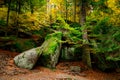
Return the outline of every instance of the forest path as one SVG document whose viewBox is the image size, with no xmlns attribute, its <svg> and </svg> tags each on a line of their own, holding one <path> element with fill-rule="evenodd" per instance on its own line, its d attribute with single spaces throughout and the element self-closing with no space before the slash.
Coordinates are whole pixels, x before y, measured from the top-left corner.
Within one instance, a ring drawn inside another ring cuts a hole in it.
<svg viewBox="0 0 120 80">
<path fill-rule="evenodd" d="M 78 73 L 70 72 L 70 66 L 80 66 L 81 68 L 85 68 L 85 65 L 81 62 L 61 62 L 57 65 L 56 69 L 50 69 L 43 67 L 39 65 L 36 65 L 34 69 L 32 70 L 23 69 L 19 68 L 14 65 L 13 59 L 18 53 L 6 51 L 4 50 L 0 50 L 0 80 L 120 80 L 120 73 L 115 73 L 117 72 L 111 73 L 104 73 L 98 70 L 84 70 L 80 73 Z"/>
</svg>

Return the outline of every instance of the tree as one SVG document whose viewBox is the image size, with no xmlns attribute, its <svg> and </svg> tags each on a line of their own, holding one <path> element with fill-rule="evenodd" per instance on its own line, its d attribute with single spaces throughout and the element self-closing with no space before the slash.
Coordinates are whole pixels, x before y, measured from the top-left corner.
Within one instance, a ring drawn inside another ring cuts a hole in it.
<svg viewBox="0 0 120 80">
<path fill-rule="evenodd" d="M 8 4 L 7 17 L 7 22 L 6 20 L 7 24 L 7 28 L 9 26 L 9 22 L 10 10 L 11 4 L 11 0 L 8 0 Z M 5 32 L 5 36 L 7 36 L 7 32 Z"/>
<path fill-rule="evenodd" d="M 35 13 L 34 12 L 34 5 L 32 1 L 34 0 L 30 0 L 30 4 L 31 14 Z"/>
<path fill-rule="evenodd" d="M 76 22 L 76 0 L 74 0 L 74 22 Z"/>
<path fill-rule="evenodd" d="M 83 26 L 85 24 L 86 20 L 86 7 L 87 1 L 85 0 L 81 0 L 81 15 L 80 13 L 81 17 L 81 25 Z"/>
<path fill-rule="evenodd" d="M 7 17 L 7 27 L 9 23 L 9 16 L 10 12 L 11 0 L 7 0 L 10 2 L 8 2 L 8 6 Z"/>
<path fill-rule="evenodd" d="M 68 4 L 67 0 L 66 0 L 65 5 L 66 3 L 65 7 L 66 5 L 66 15 L 65 13 L 66 17 L 66 21 L 68 17 Z"/>
<path fill-rule="evenodd" d="M 83 32 L 82 30 L 83 34 L 82 36 L 83 38 L 83 53 L 82 58 L 83 62 L 87 64 L 89 66 L 87 67 L 92 67 L 91 63 L 91 59 L 90 55 L 89 46 L 88 36 L 87 29 L 85 25 L 86 21 L 86 9 L 88 2 L 87 0 L 81 0 L 81 15 L 80 13 L 81 17 L 81 21 L 80 22 L 82 23 L 80 23 L 83 28 Z"/>
</svg>

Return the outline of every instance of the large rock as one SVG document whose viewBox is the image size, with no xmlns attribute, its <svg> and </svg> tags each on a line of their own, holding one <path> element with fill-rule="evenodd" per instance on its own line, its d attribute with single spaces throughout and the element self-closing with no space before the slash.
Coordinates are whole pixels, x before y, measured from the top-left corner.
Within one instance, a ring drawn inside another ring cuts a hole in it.
<svg viewBox="0 0 120 80">
<path fill-rule="evenodd" d="M 42 52 L 41 47 L 36 47 L 38 48 L 34 48 L 24 52 L 14 58 L 14 61 L 16 65 L 22 68 L 32 69 L 36 63 L 39 57 Z"/>
<path fill-rule="evenodd" d="M 57 33 L 52 33 L 54 34 L 47 35 L 46 40 L 44 43 L 47 45 L 44 49 L 42 54 L 40 58 L 40 63 L 41 63 L 45 66 L 51 68 L 55 68 L 55 66 L 58 62 L 59 56 L 60 55 L 61 43 L 62 33 L 60 32 L 55 32 Z"/>
<path fill-rule="evenodd" d="M 39 57 L 42 59 L 41 60 L 40 63 L 42 63 L 44 66 L 52 68 L 55 67 L 56 63 L 57 64 L 60 53 L 61 43 L 62 33 L 60 32 L 55 32 L 55 33 L 47 35 L 47 36 L 43 44 L 39 47 L 31 49 L 22 53 L 14 58 L 14 61 L 16 65 L 22 68 L 32 69 L 36 63 Z M 41 57 L 40 56 L 41 54 L 43 55 Z"/>
</svg>

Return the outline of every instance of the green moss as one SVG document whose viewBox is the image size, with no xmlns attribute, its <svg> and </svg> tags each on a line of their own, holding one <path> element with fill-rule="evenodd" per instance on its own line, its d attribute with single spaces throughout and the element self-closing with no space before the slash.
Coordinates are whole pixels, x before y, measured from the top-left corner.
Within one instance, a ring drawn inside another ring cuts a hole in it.
<svg viewBox="0 0 120 80">
<path fill-rule="evenodd" d="M 58 45 L 58 43 L 55 38 L 51 38 L 49 41 L 49 43 L 45 50 L 44 49 L 44 54 L 42 55 L 46 55 L 53 54 L 54 53 Z"/>
<path fill-rule="evenodd" d="M 45 38 L 45 40 L 47 40 L 51 38 L 52 37 L 53 37 L 60 40 L 62 36 L 62 32 L 54 32 L 56 33 L 48 34 Z"/>
<path fill-rule="evenodd" d="M 45 39 L 48 43 L 46 44 L 48 44 L 43 53 L 45 53 L 43 55 L 55 54 L 54 53 L 57 47 L 58 46 L 60 45 L 58 44 L 62 37 L 62 33 L 60 32 L 54 32 L 56 33 L 48 34 Z"/>
<path fill-rule="evenodd" d="M 114 61 L 120 61 L 120 55 L 115 57 L 111 56 L 106 57 L 106 61 L 107 60 L 111 61 L 109 60 Z M 118 52 L 118 54 L 119 54 L 119 53 Z"/>
<path fill-rule="evenodd" d="M 41 55 L 42 51 L 40 47 L 37 47 L 36 49 L 36 53 L 38 53 L 38 55 Z"/>
<path fill-rule="evenodd" d="M 18 39 L 17 38 L 16 43 L 13 44 L 13 50 L 18 52 L 22 52 L 29 49 L 36 47 L 36 45 L 34 41 L 32 40 L 28 40 Z"/>
<path fill-rule="evenodd" d="M 6 25 L 6 24 L 5 20 L 1 20 L 0 18 L 0 27 L 5 27 Z"/>
<path fill-rule="evenodd" d="M 23 50 L 21 44 L 18 42 L 17 41 L 14 45 L 15 48 L 11 50 L 14 50 L 18 52 L 22 52 Z"/>
<path fill-rule="evenodd" d="M 60 54 L 58 53 L 60 49 L 60 41 L 62 37 L 62 33 L 60 32 L 54 32 L 56 33 L 49 34 L 46 36 L 45 41 L 42 45 L 43 47 L 43 52 L 40 59 L 41 63 L 42 64 L 47 67 L 51 68 L 55 67 L 56 62 L 56 58 L 58 57 L 53 57 Z"/>
</svg>

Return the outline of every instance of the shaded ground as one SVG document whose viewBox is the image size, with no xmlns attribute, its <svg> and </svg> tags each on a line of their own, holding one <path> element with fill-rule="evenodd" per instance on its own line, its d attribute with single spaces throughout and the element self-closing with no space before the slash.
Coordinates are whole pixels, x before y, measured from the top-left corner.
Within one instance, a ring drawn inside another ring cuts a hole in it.
<svg viewBox="0 0 120 80">
<path fill-rule="evenodd" d="M 83 62 L 61 62 L 57 65 L 56 69 L 51 70 L 51 69 L 46 68 L 39 65 L 38 67 L 38 65 L 32 70 L 28 70 L 19 68 L 15 66 L 13 61 L 14 55 L 15 57 L 18 53 L 11 52 L 2 50 L 0 50 L 0 80 L 120 80 L 120 73 L 115 72 L 111 73 L 104 73 L 98 70 L 87 70 L 86 66 L 81 63 Z M 74 72 L 70 71 L 70 66 L 80 66 L 82 68 L 82 72 Z"/>
</svg>

